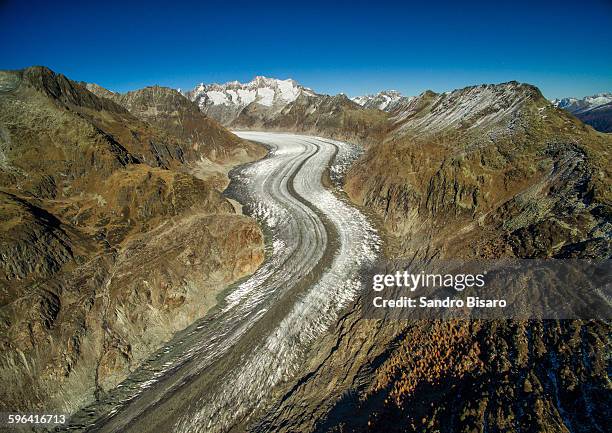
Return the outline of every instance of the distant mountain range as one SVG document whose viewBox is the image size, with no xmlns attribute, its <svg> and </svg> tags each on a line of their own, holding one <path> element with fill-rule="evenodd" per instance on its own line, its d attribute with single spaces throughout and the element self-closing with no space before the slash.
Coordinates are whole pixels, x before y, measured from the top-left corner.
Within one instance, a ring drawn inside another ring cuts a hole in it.
<svg viewBox="0 0 612 433">
<path fill-rule="evenodd" d="M 409 99 L 413 99 L 413 97 L 405 97 L 400 92 L 393 90 L 386 90 L 378 93 L 350 98 L 355 102 L 365 108 L 374 108 L 385 111 L 390 111 L 397 107 L 402 102 L 404 102 Z"/>
<path fill-rule="evenodd" d="M 612 103 L 612 93 L 601 93 L 594 95 L 585 97 L 581 99 L 571 97 L 559 99 L 554 99 L 551 101 L 556 107 L 564 109 L 573 113 L 582 113 L 604 105 Z"/>
<path fill-rule="evenodd" d="M 380 110 L 363 107 L 343 94 L 333 96 L 315 93 L 312 89 L 305 87 L 290 79 L 283 80 L 258 76 L 250 82 L 244 83 L 234 81 L 223 84 L 200 84 L 190 91 L 183 93 L 197 104 L 202 112 L 226 126 L 236 129 L 294 131 L 322 135 L 364 143 L 374 141 L 382 135 L 386 122 L 387 115 Z"/>
<path fill-rule="evenodd" d="M 575 98 L 571 98 L 555 99 L 551 101 L 555 106 L 570 112 L 584 122 L 590 125 L 597 130 L 604 132 L 612 132 L 612 93 L 607 92 L 585 97 L 581 99 Z"/>
<path fill-rule="evenodd" d="M 224 123 L 230 122 L 238 116 L 242 110 L 253 103 L 266 108 L 272 112 L 278 111 L 288 104 L 294 101 L 301 95 L 308 97 L 315 96 L 313 91 L 300 85 L 292 79 L 282 80 L 257 76 L 251 82 L 245 83 L 234 81 L 223 84 L 200 84 L 190 91 L 185 93 L 188 98 L 197 103 L 201 110 L 205 113 Z"/>
<path fill-rule="evenodd" d="M 198 105 L 201 111 L 225 125 L 237 128 L 264 129 L 294 129 L 306 132 L 321 132 L 321 128 L 319 116 L 324 115 L 324 123 L 328 123 L 333 117 L 334 128 L 338 126 L 338 115 L 345 114 L 347 109 L 353 112 L 359 112 L 367 117 L 376 116 L 370 111 L 368 115 L 366 110 L 381 111 L 398 114 L 410 109 L 419 98 L 414 96 L 405 96 L 395 90 L 385 90 L 378 93 L 349 98 L 342 94 L 331 96 L 317 93 L 291 79 L 278 79 L 258 76 L 248 83 L 233 81 L 223 84 L 201 84 L 183 94 Z M 580 99 L 576 98 L 555 99 L 551 101 L 554 106 L 566 110 L 597 130 L 604 132 L 612 132 L 612 93 L 602 93 Z M 345 135 L 337 138 L 351 138 Z M 431 95 L 435 92 L 425 92 Z"/>
</svg>

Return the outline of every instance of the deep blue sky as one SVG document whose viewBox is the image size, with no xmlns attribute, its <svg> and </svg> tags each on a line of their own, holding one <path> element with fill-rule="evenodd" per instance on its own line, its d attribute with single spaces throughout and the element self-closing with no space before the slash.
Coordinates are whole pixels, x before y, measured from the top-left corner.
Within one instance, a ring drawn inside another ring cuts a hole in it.
<svg viewBox="0 0 612 433">
<path fill-rule="evenodd" d="M 391 88 L 412 96 L 424 90 L 444 91 L 477 83 L 516 80 L 538 85 L 547 97 L 582 96 L 612 89 L 612 0 L 538 1 L 458 1 L 391 2 L 387 1 L 306 2 L 210 1 L 117 2 L 0 0 L 0 69 L 14 69 L 36 64 L 45 65 L 76 80 L 95 82 L 115 91 L 125 91 L 153 84 L 190 88 L 199 82 L 249 81 L 255 75 L 293 78 L 319 92 L 355 95 Z"/>
</svg>

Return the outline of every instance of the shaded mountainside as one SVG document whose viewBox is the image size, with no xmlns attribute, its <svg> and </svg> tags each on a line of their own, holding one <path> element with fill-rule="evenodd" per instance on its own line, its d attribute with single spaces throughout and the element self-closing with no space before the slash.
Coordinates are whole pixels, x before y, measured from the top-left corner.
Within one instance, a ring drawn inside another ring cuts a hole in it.
<svg viewBox="0 0 612 433">
<path fill-rule="evenodd" d="M 115 386 L 160 344 L 204 314 L 214 304 L 216 294 L 232 282 L 254 271 L 263 259 L 263 235 L 253 220 L 236 213 L 232 204 L 220 194 L 218 177 L 199 171 L 198 178 L 191 174 L 205 157 L 228 165 L 264 154 L 261 149 L 234 136 L 198 112 L 194 112 L 189 100 L 174 98 L 174 92 L 151 90 L 152 95 L 115 102 L 114 93 L 98 97 L 83 86 L 43 67 L 32 67 L 21 71 L 0 71 L 0 317 L 0 375 L 3 385 L 0 396 L 2 410 L 37 410 L 70 412 Z"/>
<path fill-rule="evenodd" d="M 604 252 L 609 248 L 611 195 L 609 149 L 612 138 L 594 131 L 564 112 L 551 106 L 534 87 L 513 83 L 494 86 L 478 86 L 440 95 L 424 95 L 413 103 L 416 109 L 394 116 L 394 128 L 385 141 L 367 151 L 363 159 L 356 164 L 348 175 L 346 189 L 354 200 L 375 210 L 384 221 L 384 225 L 402 244 L 407 253 L 415 248 L 408 240 L 417 238 L 431 249 L 429 255 L 463 256 L 468 252 L 473 256 L 494 257 L 510 254 L 520 257 L 544 257 L 568 254 L 572 248 L 595 246 L 603 242 Z M 462 250 L 470 244 L 470 251 Z"/>
<path fill-rule="evenodd" d="M 591 126 L 595 129 L 602 132 L 612 133 L 612 102 L 607 104 L 601 105 L 579 113 L 573 114 L 585 123 Z"/>
<path fill-rule="evenodd" d="M 369 147 L 347 174 L 345 188 L 352 200 L 376 214 L 384 230 L 388 258 L 424 259 L 524 257 L 529 258 L 609 258 L 612 220 L 609 148 L 612 138 L 596 132 L 562 110 L 554 107 L 533 86 L 511 83 L 471 87 L 443 94 L 426 92 L 392 115 L 393 126 L 384 140 Z M 558 321 L 453 321 L 385 322 L 363 319 L 358 301 L 322 340 L 300 377 L 273 393 L 272 401 L 250 426 L 251 431 L 390 432 L 528 431 L 549 432 L 604 432 L 611 418 L 612 386 L 609 376 L 610 326 L 604 322 Z"/>
<path fill-rule="evenodd" d="M 584 112 L 607 104 L 612 103 L 612 93 L 604 93 L 606 92 L 586 97 L 580 99 L 572 97 L 552 100 L 551 103 L 556 107 L 561 108 L 573 114 Z"/>
</svg>

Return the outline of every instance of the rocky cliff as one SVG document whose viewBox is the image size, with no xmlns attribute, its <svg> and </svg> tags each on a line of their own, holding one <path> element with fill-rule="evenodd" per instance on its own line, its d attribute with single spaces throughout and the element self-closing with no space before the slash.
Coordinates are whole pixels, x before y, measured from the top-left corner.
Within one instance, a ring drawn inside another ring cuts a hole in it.
<svg viewBox="0 0 612 433">
<path fill-rule="evenodd" d="M 215 302 L 215 295 L 230 283 L 254 271 L 263 260 L 263 235 L 253 220 L 238 214 L 219 189 L 226 181 L 197 167 L 202 161 L 226 166 L 262 156 L 263 150 L 239 139 L 199 112 L 186 98 L 174 91 L 152 88 L 118 97 L 111 92 L 93 89 L 101 98 L 82 85 L 40 66 L 23 70 L 0 72 L 0 305 L 0 376 L 3 383 L 0 398 L 4 410 L 37 410 L 69 412 L 99 396 L 118 383 L 157 347 L 174 333 L 201 317 Z"/>
</svg>

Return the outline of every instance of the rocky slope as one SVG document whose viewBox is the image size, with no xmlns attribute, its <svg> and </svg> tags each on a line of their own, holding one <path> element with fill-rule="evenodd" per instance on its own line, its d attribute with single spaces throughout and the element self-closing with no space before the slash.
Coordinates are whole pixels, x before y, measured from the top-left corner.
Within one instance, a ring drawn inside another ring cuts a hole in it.
<svg viewBox="0 0 612 433">
<path fill-rule="evenodd" d="M 383 142 L 370 146 L 348 173 L 345 189 L 353 200 L 376 215 L 384 229 L 387 257 L 414 259 L 490 258 L 511 257 L 536 258 L 610 258 L 612 233 L 609 135 L 598 133 L 550 103 L 532 86 L 514 82 L 471 87 L 443 94 L 426 92 L 392 115 L 393 126 Z M 362 318 L 361 304 L 357 302 L 321 342 L 301 376 L 273 394 L 275 403 L 263 409 L 251 431 L 400 432 L 515 431 L 594 432 L 607 430 L 612 396 L 609 375 L 610 325 L 595 321 L 383 321 Z"/>
<path fill-rule="evenodd" d="M 590 125 L 595 129 L 602 132 L 612 132 L 612 93 L 602 93 L 595 95 L 586 97 L 581 99 L 575 98 L 570 98 L 556 99 L 552 101 L 553 105 L 563 109 L 573 114 L 585 123 Z"/>
<path fill-rule="evenodd" d="M 425 93 L 415 100 L 409 110 L 395 115 L 393 130 L 384 142 L 371 149 L 348 176 L 347 189 L 354 199 L 378 212 L 391 233 L 404 237 L 402 243 L 407 244 L 405 236 L 428 233 L 429 239 L 443 240 L 445 254 L 460 255 L 451 245 L 465 245 L 472 231 L 478 233 L 478 246 L 473 245 L 473 255 L 506 254 L 495 245 L 501 235 L 524 237 L 521 229 L 545 226 L 560 239 L 549 239 L 550 245 L 536 243 L 519 256 L 547 256 L 554 255 L 588 239 L 604 239 L 609 227 L 604 223 L 610 201 L 609 137 L 593 131 L 571 116 L 550 105 L 535 87 L 512 82 L 500 85 L 472 87 L 440 95 Z M 385 175 L 363 177 L 360 173 L 381 174 Z M 483 237 L 483 229 L 490 231 Z"/>
<path fill-rule="evenodd" d="M 236 213 L 232 204 L 219 193 L 219 180 L 204 173 L 197 177 L 191 174 L 202 158 L 229 164 L 263 154 L 255 145 L 242 142 L 192 107 L 190 102 L 174 91 L 153 88 L 120 96 L 94 88 L 99 97 L 85 87 L 43 67 L 33 67 L 21 71 L 0 71 L 0 302 L 0 375 L 3 385 L 0 392 L 1 410 L 37 410 L 70 412 L 116 385 L 163 341 L 204 314 L 214 304 L 216 294 L 232 282 L 255 270 L 263 259 L 263 235 L 253 220 Z"/>
<path fill-rule="evenodd" d="M 217 121 L 203 114 L 195 103 L 189 100 L 176 90 L 165 87 L 153 86 L 122 94 L 111 92 L 95 84 L 85 84 L 92 93 L 112 100 L 126 109 L 139 119 L 155 126 L 185 143 L 184 157 L 195 175 L 208 178 L 215 177 L 219 187 L 225 187 L 227 183 L 227 172 L 233 166 L 263 157 L 266 152 L 261 147 L 240 139 L 219 125 Z"/>
</svg>

